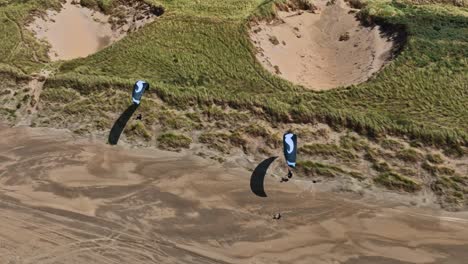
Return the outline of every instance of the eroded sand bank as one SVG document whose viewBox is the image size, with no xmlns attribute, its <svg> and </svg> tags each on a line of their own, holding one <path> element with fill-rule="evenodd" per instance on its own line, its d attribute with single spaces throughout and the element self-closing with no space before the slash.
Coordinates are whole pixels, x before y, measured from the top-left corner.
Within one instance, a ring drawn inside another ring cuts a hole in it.
<svg viewBox="0 0 468 264">
<path fill-rule="evenodd" d="M 263 22 L 253 26 L 250 35 L 253 42 L 257 49 L 257 59 L 271 72 L 292 82 L 314 90 L 323 90 L 360 83 L 365 81 L 384 66 L 391 59 L 393 44 L 392 40 L 382 34 L 378 26 L 372 27 L 363 27 L 355 16 L 355 12 L 350 9 L 342 0 L 338 0 L 335 4 L 326 6 L 326 0 L 319 0 L 314 2 L 319 9 L 316 13 L 292 11 L 288 12 L 278 11 L 278 19 L 269 23 Z"/>
<path fill-rule="evenodd" d="M 217 164 L 192 155 L 187 152 L 173 153 L 145 149 L 141 150 L 113 147 L 83 139 L 76 139 L 64 131 L 1 127 L 0 132 L 0 263 L 255 263 L 344 263 L 348 264 L 419 263 L 463 263 L 468 257 L 466 250 L 468 243 L 468 215 L 461 213 L 457 214 L 402 207 L 385 207 L 385 201 L 378 204 L 341 194 L 322 193 L 313 188 L 303 188 L 297 182 L 280 184 L 269 175 L 266 180 L 267 198 L 256 197 L 249 189 L 250 172 L 242 169 L 224 168 Z M 271 214 L 282 211 L 283 219 L 276 221 L 271 219 Z"/>
</svg>

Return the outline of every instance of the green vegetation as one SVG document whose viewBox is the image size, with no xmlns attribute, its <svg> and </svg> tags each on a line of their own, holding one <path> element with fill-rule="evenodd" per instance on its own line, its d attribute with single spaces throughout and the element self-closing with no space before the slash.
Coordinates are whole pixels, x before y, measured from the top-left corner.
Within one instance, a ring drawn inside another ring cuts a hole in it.
<svg viewBox="0 0 468 264">
<path fill-rule="evenodd" d="M 145 139 L 145 140 L 149 140 L 152 138 L 152 134 L 151 133 L 145 126 L 141 121 L 135 121 L 131 123 L 125 128 L 124 134 L 125 133 L 128 137 L 132 138 L 136 136 L 137 137 L 141 137 Z"/>
<path fill-rule="evenodd" d="M 75 101 L 79 99 L 79 95 L 75 90 L 62 87 L 57 87 L 59 88 L 51 89 L 47 89 L 42 93 L 41 94 L 40 99 L 51 103 L 70 103 Z"/>
<path fill-rule="evenodd" d="M 245 128 L 245 132 L 250 135 L 255 137 L 259 137 L 266 138 L 270 136 L 270 131 L 269 133 L 268 129 L 261 125 L 254 123 L 255 124 L 250 124 L 249 126 Z"/>
<path fill-rule="evenodd" d="M 422 154 L 415 150 L 411 148 L 407 149 L 405 149 L 397 152 L 396 157 L 401 160 L 405 162 L 411 163 L 415 163 L 421 161 L 423 158 Z"/>
<path fill-rule="evenodd" d="M 349 134 L 343 135 L 345 136 L 340 137 L 340 146 L 346 149 L 358 151 L 366 150 L 368 148 L 368 144 L 366 141 L 359 137 L 348 133 Z"/>
<path fill-rule="evenodd" d="M 457 145 L 453 145 L 448 147 L 444 150 L 444 154 L 447 156 L 455 158 L 460 158 L 467 154 L 468 152 L 468 150 L 467 149 L 462 147 L 462 146 Z"/>
<path fill-rule="evenodd" d="M 2 27 L 0 27 L 0 61 L 0 72 L 7 73 L 16 76 L 23 77 L 42 68 L 47 61 L 47 46 L 37 41 L 32 34 L 32 33 L 25 29 L 26 24 L 30 18 L 30 14 L 37 10 L 44 10 L 50 8 L 58 8 L 60 1 L 56 0 L 44 1 L 46 0 L 32 1 L 8 0 L 10 1 L 0 1 L 0 20 Z"/>
<path fill-rule="evenodd" d="M 224 109 L 219 106 L 215 105 L 208 105 L 210 106 L 205 106 L 201 108 L 203 109 L 202 113 L 207 119 L 207 121 L 224 121 L 230 124 L 236 124 L 236 123 L 248 121 L 249 117 L 248 116 L 245 112 L 241 112 L 236 110 L 228 109 L 226 108 Z"/>
<path fill-rule="evenodd" d="M 239 132 L 237 131 L 235 132 L 230 134 L 229 139 L 230 142 L 233 146 L 238 147 L 244 150 L 245 153 L 247 146 L 247 141 L 243 135 Z"/>
<path fill-rule="evenodd" d="M 305 175 L 310 176 L 316 176 L 335 177 L 346 174 L 346 172 L 342 169 L 338 167 L 331 165 L 321 163 L 317 162 L 307 161 L 298 161 L 297 166 L 298 164 L 298 168 L 303 171 Z"/>
<path fill-rule="evenodd" d="M 188 118 L 184 116 L 180 115 L 177 115 L 175 112 L 166 110 L 167 111 L 162 111 L 159 115 L 159 122 L 163 128 L 164 129 L 189 129 L 193 128 L 197 126 L 197 124 Z"/>
<path fill-rule="evenodd" d="M 229 135 L 226 133 L 220 133 L 222 132 L 214 133 L 207 132 L 202 134 L 199 138 L 199 142 L 202 143 L 207 144 L 208 147 L 214 149 L 223 153 L 228 153 L 230 152 L 229 139 Z"/>
<path fill-rule="evenodd" d="M 391 170 L 390 165 L 387 163 L 383 161 L 379 162 L 377 161 L 373 163 L 372 166 L 373 169 L 379 172 L 390 172 Z"/>
<path fill-rule="evenodd" d="M 353 87 L 323 92 L 312 92 L 293 85 L 268 73 L 255 60 L 252 46 L 248 38 L 248 22 L 255 16 L 272 17 L 274 4 L 282 1 L 241 0 L 233 1 L 206 0 L 201 1 L 146 0 L 151 4 L 164 6 L 167 12 L 155 22 L 108 48 L 87 58 L 70 61 L 62 64 L 58 73 L 46 83 L 47 87 L 67 87 L 82 91 L 110 85 L 121 90 L 137 78 L 144 78 L 154 84 L 152 91 L 167 103 L 181 107 L 218 104 L 249 110 L 256 114 L 260 114 L 270 121 L 305 122 L 323 121 L 335 127 L 348 127 L 360 133 L 372 136 L 388 133 L 406 135 L 430 144 L 467 144 L 468 96 L 465 96 L 468 90 L 467 34 L 468 14 L 466 8 L 444 5 L 414 5 L 406 1 L 392 1 L 368 0 L 361 12 L 361 16 L 385 25 L 386 29 L 397 29 L 405 32 L 407 39 L 400 55 L 373 80 Z M 0 70 L 9 69 L 11 74 L 21 75 L 37 71 L 46 61 L 46 47 L 33 39 L 24 26 L 32 10 L 43 10 L 49 7 L 57 7 L 58 1 L 20 1 L 11 0 L 0 6 L 0 19 L 4 24 L 0 46 Z M 113 1 L 97 0 L 98 5 L 111 6 Z"/>
<path fill-rule="evenodd" d="M 16 117 L 15 112 L 14 110 L 9 109 L 0 107 L 0 119 L 8 120 L 9 121 L 15 118 Z"/>
<path fill-rule="evenodd" d="M 356 171 L 349 171 L 348 174 L 349 172 L 349 176 L 351 176 L 351 177 L 356 179 L 360 181 L 364 181 L 366 178 L 367 177 L 362 174 Z"/>
<path fill-rule="evenodd" d="M 357 159 L 357 157 L 355 154 L 348 150 L 340 148 L 338 145 L 332 144 L 305 144 L 300 150 L 301 154 L 315 155 L 325 157 L 333 157 L 346 161 L 353 161 Z"/>
<path fill-rule="evenodd" d="M 214 132 L 215 133 L 210 132 L 206 132 L 200 135 L 199 139 L 198 139 L 200 143 L 205 143 L 208 147 L 225 154 L 231 153 L 230 152 L 233 147 L 238 147 L 245 151 L 247 150 L 247 141 L 243 135 L 238 131 L 232 133 Z"/>
<path fill-rule="evenodd" d="M 427 162 L 423 162 L 421 166 L 421 167 L 432 175 L 435 176 L 449 175 L 453 175 L 455 174 L 455 170 L 451 168 L 440 166 L 434 166 L 430 164 Z"/>
<path fill-rule="evenodd" d="M 437 154 L 427 154 L 426 157 L 426 159 L 430 162 L 434 164 L 441 164 L 445 161 L 444 160 L 441 155 Z"/>
<path fill-rule="evenodd" d="M 447 209 L 451 209 L 455 210 L 463 206 L 466 200 L 465 194 L 468 194 L 468 178 L 465 177 L 455 176 L 453 177 L 440 177 L 432 184 L 431 189 L 439 196 L 441 204 Z"/>
<path fill-rule="evenodd" d="M 266 127 L 260 124 L 256 123 L 253 123 L 243 129 L 243 132 L 253 137 L 258 137 L 264 139 L 267 146 L 274 149 L 280 147 L 282 142 L 282 138 L 278 133 L 274 133 L 272 132 Z"/>
<path fill-rule="evenodd" d="M 378 154 L 376 150 L 372 148 L 368 148 L 365 153 L 364 155 L 364 159 L 372 163 L 376 163 L 378 160 Z"/>
<path fill-rule="evenodd" d="M 80 3 L 83 6 L 93 9 L 98 9 L 98 8 L 105 13 L 109 13 L 113 7 L 117 4 L 118 1 L 112 0 L 81 0 Z"/>
<path fill-rule="evenodd" d="M 157 140 L 158 140 L 159 144 L 159 148 L 169 150 L 175 150 L 179 151 L 183 148 L 189 148 L 191 143 L 192 143 L 192 139 L 185 135 L 178 134 L 174 133 L 166 133 L 160 135 Z"/>
<path fill-rule="evenodd" d="M 395 140 L 391 139 L 385 139 L 379 144 L 383 147 L 382 148 L 395 151 L 402 149 L 403 149 L 403 144 Z"/>
<path fill-rule="evenodd" d="M 379 176 L 374 179 L 374 182 L 387 188 L 391 190 L 396 190 L 410 192 L 415 192 L 421 189 L 421 188 L 420 184 L 413 180 L 405 176 L 392 172 L 384 172 L 386 173 L 381 173 Z"/>
<path fill-rule="evenodd" d="M 267 138 L 265 143 L 271 148 L 275 149 L 280 147 L 282 144 L 282 136 L 278 133 L 272 133 L 274 134 L 269 134 L 271 135 Z"/>
<path fill-rule="evenodd" d="M 366 177 L 360 173 L 356 171 L 348 171 L 336 166 L 328 164 L 306 160 L 305 161 L 301 160 L 302 161 L 298 161 L 298 169 L 305 175 L 309 177 L 317 177 L 319 176 L 331 178 L 342 176 L 348 176 L 356 179 L 362 181 L 366 179 Z"/>
</svg>

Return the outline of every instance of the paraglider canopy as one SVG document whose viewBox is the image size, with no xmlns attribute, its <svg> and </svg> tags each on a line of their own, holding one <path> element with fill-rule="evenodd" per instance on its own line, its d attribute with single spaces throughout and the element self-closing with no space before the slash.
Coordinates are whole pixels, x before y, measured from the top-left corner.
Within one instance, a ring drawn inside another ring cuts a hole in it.
<svg viewBox="0 0 468 264">
<path fill-rule="evenodd" d="M 135 104 L 139 105 L 144 92 L 149 89 L 149 83 L 148 83 L 144 81 L 140 80 L 135 83 L 132 95 L 132 100 Z"/>
<path fill-rule="evenodd" d="M 289 131 L 283 135 L 283 150 L 286 161 L 288 166 L 292 168 L 295 168 L 296 164 L 297 142 L 297 136 L 291 132 Z"/>
</svg>

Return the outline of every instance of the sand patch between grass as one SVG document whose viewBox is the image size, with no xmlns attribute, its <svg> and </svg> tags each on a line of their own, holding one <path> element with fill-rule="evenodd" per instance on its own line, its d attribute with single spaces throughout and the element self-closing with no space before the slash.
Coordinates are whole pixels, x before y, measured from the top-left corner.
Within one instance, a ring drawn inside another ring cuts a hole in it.
<svg viewBox="0 0 468 264">
<path fill-rule="evenodd" d="M 392 58 L 393 41 L 382 33 L 379 26 L 365 27 L 356 17 L 356 11 L 347 6 L 342 0 L 338 1 L 334 4 L 327 5 L 326 1 L 319 0 L 315 3 L 319 9 L 315 13 L 299 11 L 278 11 L 278 19 L 271 22 L 262 22 L 253 26 L 250 36 L 258 51 L 256 55 L 259 62 L 271 72 L 280 76 L 292 82 L 314 90 L 326 90 L 342 86 L 347 86 L 364 82 L 383 67 Z"/>
<path fill-rule="evenodd" d="M 135 30 L 155 20 L 155 14 L 151 13 L 149 5 L 135 4 L 129 1 L 129 6 L 118 6 L 115 10 L 117 18 L 82 6 L 76 3 L 72 0 L 67 0 L 62 6 L 60 11 L 49 10 L 43 15 L 35 18 L 33 22 L 28 25 L 28 29 L 35 33 L 37 38 L 50 44 L 49 55 L 52 61 L 63 60 L 68 60 L 88 56 L 101 50 L 124 37 L 130 32 Z"/>
</svg>

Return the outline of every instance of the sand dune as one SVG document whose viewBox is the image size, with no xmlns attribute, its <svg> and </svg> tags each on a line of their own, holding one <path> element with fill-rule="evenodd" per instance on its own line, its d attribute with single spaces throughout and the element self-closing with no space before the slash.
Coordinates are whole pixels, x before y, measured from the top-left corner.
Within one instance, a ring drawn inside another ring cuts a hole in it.
<svg viewBox="0 0 468 264">
<path fill-rule="evenodd" d="M 88 8 L 83 7 L 75 3 L 80 1 L 66 0 L 59 11 L 48 10 L 46 14 L 35 18 L 33 22 L 28 25 L 29 30 L 33 32 L 37 38 L 47 42 L 50 44 L 49 56 L 52 61 L 63 60 L 68 60 L 88 56 L 101 50 L 126 36 L 129 31 L 135 30 L 154 20 L 155 16 L 145 9 L 141 10 L 132 6 L 132 2 L 128 2 L 129 6 L 122 7 L 126 12 L 120 14 L 125 16 L 125 23 L 119 26 L 110 23 L 112 17 Z"/>
<path fill-rule="evenodd" d="M 467 256 L 465 250 L 468 243 L 468 217 L 461 214 L 452 214 L 413 208 L 387 208 L 375 205 L 369 205 L 368 201 L 345 195 L 319 192 L 318 188 L 304 189 L 298 182 L 280 184 L 267 175 L 266 186 L 269 197 L 261 198 L 254 195 L 249 188 L 250 172 L 242 169 L 226 169 L 215 163 L 184 153 L 173 153 L 154 150 L 138 150 L 93 143 L 83 139 L 75 139 L 64 131 L 2 127 L 0 134 L 0 263 L 322 263 L 463 263 Z M 271 214 L 282 211 L 283 217 L 280 221 L 271 220 Z"/>
<path fill-rule="evenodd" d="M 316 2 L 320 12 L 316 13 L 292 11 L 288 12 L 278 11 L 279 19 L 269 23 L 262 22 L 252 27 L 251 38 L 258 51 L 257 58 L 269 71 L 288 80 L 314 90 L 325 90 L 341 86 L 347 86 L 364 82 L 385 65 L 391 57 L 391 51 L 394 43 L 387 37 L 383 36 L 378 26 L 372 27 L 364 27 L 357 19 L 354 12 L 341 0 L 336 1 L 336 4 L 326 6 L 327 1 L 321 0 Z"/>
</svg>

